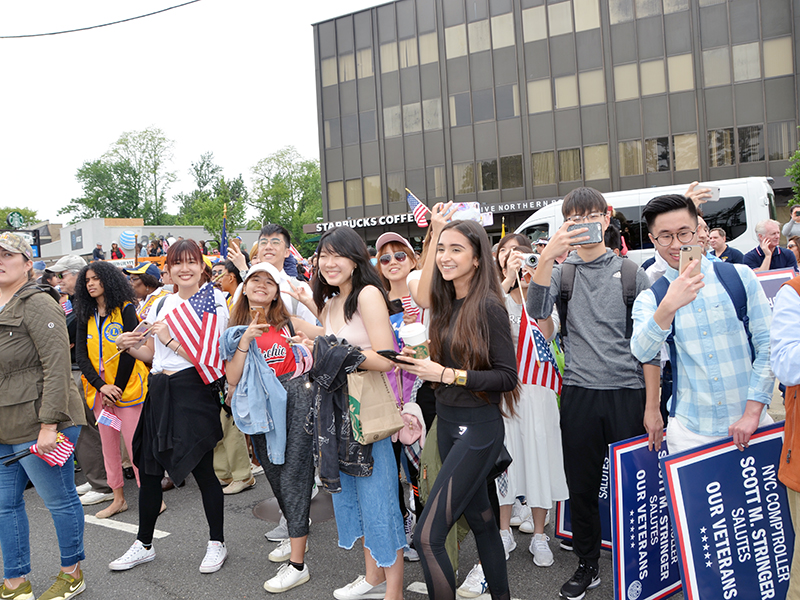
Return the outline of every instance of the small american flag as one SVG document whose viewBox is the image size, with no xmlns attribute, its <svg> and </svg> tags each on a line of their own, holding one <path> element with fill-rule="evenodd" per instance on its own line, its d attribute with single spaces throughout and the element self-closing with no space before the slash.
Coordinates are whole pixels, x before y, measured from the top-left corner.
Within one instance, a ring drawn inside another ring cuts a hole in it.
<svg viewBox="0 0 800 600">
<path fill-rule="evenodd" d="M 103 425 L 108 426 L 118 431 L 121 431 L 122 422 L 117 416 L 111 413 L 105 409 L 103 409 L 98 417 L 97 422 L 99 425 Z"/>
<path fill-rule="evenodd" d="M 210 283 L 206 283 L 199 291 L 168 314 L 165 319 L 176 340 L 183 346 L 205 383 L 210 384 L 223 376 L 224 369 L 219 350 L 219 332 L 217 328 L 217 310 L 214 293 L 214 289 Z"/>
<path fill-rule="evenodd" d="M 60 432 L 57 437 L 57 443 L 56 447 L 53 451 L 46 453 L 39 452 L 38 444 L 33 444 L 30 448 L 30 453 L 35 455 L 41 458 L 51 466 L 63 466 L 73 453 L 74 449 L 74 445 Z"/>
<path fill-rule="evenodd" d="M 65 315 L 70 315 L 73 311 L 73 306 L 68 297 L 64 302 L 60 303 L 65 312 Z"/>
<path fill-rule="evenodd" d="M 401 298 L 404 310 L 407 314 L 412 315 L 415 319 L 419 316 L 420 312 L 419 308 L 413 304 L 413 301 L 410 295 Z"/>
<path fill-rule="evenodd" d="M 428 222 L 425 216 L 430 211 L 410 190 L 406 189 L 407 193 L 407 202 L 411 211 L 412 211 L 415 221 L 419 227 L 428 227 Z"/>
<path fill-rule="evenodd" d="M 517 353 L 517 363 L 520 381 L 524 384 L 533 384 L 551 389 L 557 394 L 561 393 L 562 378 L 554 357 L 551 352 L 544 336 L 535 320 L 530 319 L 523 305 L 523 311 L 521 320 Z"/>
<path fill-rule="evenodd" d="M 290 244 L 289 251 L 290 249 L 290 254 L 295 257 L 295 258 L 298 262 L 302 262 L 304 260 L 302 256 L 299 251 L 295 248 L 293 244 Z"/>
</svg>

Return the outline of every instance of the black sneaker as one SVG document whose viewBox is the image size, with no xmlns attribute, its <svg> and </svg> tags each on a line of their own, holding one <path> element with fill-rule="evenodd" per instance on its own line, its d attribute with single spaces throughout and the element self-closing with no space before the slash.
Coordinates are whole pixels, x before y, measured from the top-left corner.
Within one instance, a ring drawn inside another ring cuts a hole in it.
<svg viewBox="0 0 800 600">
<path fill-rule="evenodd" d="M 573 543 L 571 539 L 561 539 L 559 545 L 562 550 L 569 551 L 573 551 Z"/>
<path fill-rule="evenodd" d="M 584 560 L 580 560 L 578 568 L 570 580 L 563 585 L 559 593 L 560 597 L 572 600 L 579 600 L 583 598 L 587 589 L 593 589 L 599 586 L 601 582 L 599 576 L 597 567 L 588 565 Z"/>
</svg>

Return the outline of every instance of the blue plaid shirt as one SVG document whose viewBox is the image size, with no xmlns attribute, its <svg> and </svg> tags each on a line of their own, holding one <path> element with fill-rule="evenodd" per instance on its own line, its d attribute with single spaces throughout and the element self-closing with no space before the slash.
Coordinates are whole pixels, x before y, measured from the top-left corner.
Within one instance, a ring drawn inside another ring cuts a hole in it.
<svg viewBox="0 0 800 600">
<path fill-rule="evenodd" d="M 701 264 L 705 284 L 694 301 L 678 310 L 675 316 L 675 338 L 678 364 L 672 367 L 678 378 L 676 415 L 690 431 L 707 436 L 728 436 L 728 427 L 742 417 L 748 399 L 769 405 L 774 387 L 774 379 L 769 362 L 771 309 L 755 274 L 745 265 L 735 265 L 747 292 L 749 325 L 756 356 L 752 363 L 746 332 L 736 315 L 732 300 L 716 276 L 712 263 L 703 257 Z M 662 330 L 656 323 L 653 316 L 657 308 L 653 292 L 647 289 L 637 297 L 633 309 L 634 328 L 631 343 L 632 353 L 643 363 L 657 355 L 669 334 L 669 330 Z M 668 266 L 665 276 L 671 283 L 678 275 L 678 271 Z"/>
</svg>

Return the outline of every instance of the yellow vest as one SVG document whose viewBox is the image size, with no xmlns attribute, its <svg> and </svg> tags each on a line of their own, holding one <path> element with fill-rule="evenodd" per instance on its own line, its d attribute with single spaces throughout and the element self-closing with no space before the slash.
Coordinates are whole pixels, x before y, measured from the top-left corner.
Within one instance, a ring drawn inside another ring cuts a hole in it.
<svg viewBox="0 0 800 600">
<path fill-rule="evenodd" d="M 98 329 L 99 317 L 90 318 L 87 324 L 87 348 L 88 356 L 97 372 L 100 373 L 100 364 L 118 352 L 115 343 L 118 336 L 123 330 L 121 309 L 117 308 L 102 322 L 102 336 Z M 121 399 L 116 405 L 121 407 L 132 406 L 143 402 L 147 393 L 147 378 L 149 371 L 147 367 L 143 362 L 136 360 L 130 377 Z M 119 355 L 111 361 L 103 366 L 104 370 L 103 377 L 106 383 L 114 384 L 119 365 Z M 86 401 L 89 408 L 93 409 L 96 394 L 97 390 L 82 376 Z"/>
<path fill-rule="evenodd" d="M 162 298 L 171 293 L 162 287 L 157 291 L 148 296 L 146 300 L 137 310 L 137 315 L 140 321 L 144 319 L 148 315 L 149 311 L 154 304 Z"/>
</svg>

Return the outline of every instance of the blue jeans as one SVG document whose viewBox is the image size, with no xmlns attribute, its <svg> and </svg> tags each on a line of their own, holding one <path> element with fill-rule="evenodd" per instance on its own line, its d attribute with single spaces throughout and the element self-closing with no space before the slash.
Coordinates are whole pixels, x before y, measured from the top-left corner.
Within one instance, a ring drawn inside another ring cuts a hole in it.
<svg viewBox="0 0 800 600">
<path fill-rule="evenodd" d="M 24 491 L 29 480 L 33 483 L 37 492 L 52 515 L 58 539 L 61 558 L 61 566 L 66 567 L 85 559 L 83 543 L 84 523 L 84 511 L 76 491 L 74 479 L 74 461 L 70 457 L 62 467 L 48 465 L 45 461 L 35 455 L 30 455 L 8 466 L 0 464 L 0 545 L 3 554 L 4 576 L 8 579 L 21 577 L 31 572 L 29 529 L 28 517 L 25 510 Z M 0 456 L 9 454 L 29 448 L 36 440 L 19 444 L 0 444 Z M 81 426 L 73 426 L 61 431 L 74 445 L 77 441 Z"/>
</svg>

